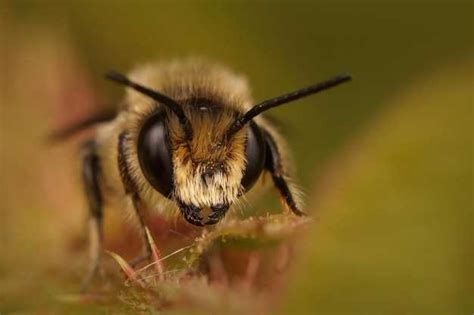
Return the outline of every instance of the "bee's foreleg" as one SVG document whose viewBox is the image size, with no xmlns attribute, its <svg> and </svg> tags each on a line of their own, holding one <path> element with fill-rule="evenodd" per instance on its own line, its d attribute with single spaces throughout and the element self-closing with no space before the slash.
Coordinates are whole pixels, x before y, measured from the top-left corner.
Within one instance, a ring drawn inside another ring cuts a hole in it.
<svg viewBox="0 0 474 315">
<path fill-rule="evenodd" d="M 100 159 L 96 152 L 95 143 L 92 141 L 87 141 L 82 148 L 82 179 L 84 186 L 85 193 L 87 198 L 89 210 L 89 239 L 90 261 L 89 270 L 87 275 L 82 284 L 81 291 L 86 291 L 91 282 L 97 274 L 99 270 L 102 253 L 103 230 L 102 225 L 103 212 L 102 211 L 102 197 L 99 184 L 100 164 Z"/>
<path fill-rule="evenodd" d="M 132 199 L 134 210 L 137 218 L 141 236 L 143 243 L 143 253 L 130 261 L 130 265 L 133 267 L 142 262 L 150 259 L 152 254 L 151 247 L 146 234 L 146 226 L 143 206 L 141 204 L 137 186 L 133 180 L 132 176 L 130 174 L 130 168 L 127 159 L 127 146 L 129 138 L 128 134 L 125 132 L 119 135 L 118 144 L 118 164 L 122 182 L 124 187 L 125 193 L 131 197 Z"/>
<path fill-rule="evenodd" d="M 268 132 L 264 132 L 264 137 L 266 148 L 267 154 L 265 164 L 265 169 L 270 172 L 275 186 L 278 190 L 281 196 L 282 201 L 286 207 L 290 209 L 295 214 L 299 216 L 305 215 L 305 213 L 300 210 L 294 198 L 289 186 L 282 163 L 281 156 L 275 141 Z"/>
<path fill-rule="evenodd" d="M 146 226 L 144 214 L 140 202 L 138 195 L 134 194 L 132 198 L 134 209 L 138 220 L 140 232 L 143 244 L 142 254 L 133 259 L 128 263 L 133 267 L 134 267 L 144 261 L 150 260 L 152 256 L 152 252 L 151 245 L 148 239 L 146 231 Z"/>
</svg>

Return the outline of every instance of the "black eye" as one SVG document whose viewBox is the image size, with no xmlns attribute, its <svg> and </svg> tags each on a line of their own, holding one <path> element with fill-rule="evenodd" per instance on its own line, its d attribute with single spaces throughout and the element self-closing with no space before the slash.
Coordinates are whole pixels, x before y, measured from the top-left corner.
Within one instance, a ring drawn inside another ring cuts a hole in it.
<svg viewBox="0 0 474 315">
<path fill-rule="evenodd" d="M 138 140 L 138 157 L 141 168 L 146 178 L 154 188 L 162 194 L 167 197 L 172 193 L 173 187 L 173 168 L 169 146 L 167 131 L 165 127 L 165 115 L 159 113 L 147 120 L 141 129 Z"/>
<path fill-rule="evenodd" d="M 245 154 L 247 163 L 242 180 L 242 185 L 247 192 L 251 188 L 259 177 L 262 171 L 264 166 L 265 156 L 265 147 L 263 138 L 262 133 L 258 126 L 255 123 L 251 122 L 249 128 Z"/>
</svg>

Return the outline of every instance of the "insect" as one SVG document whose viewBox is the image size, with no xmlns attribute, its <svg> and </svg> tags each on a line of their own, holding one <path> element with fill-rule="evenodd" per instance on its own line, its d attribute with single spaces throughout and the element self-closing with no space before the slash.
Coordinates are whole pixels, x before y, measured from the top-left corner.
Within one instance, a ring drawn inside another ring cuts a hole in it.
<svg viewBox="0 0 474 315">
<path fill-rule="evenodd" d="M 87 127 L 96 127 L 96 135 L 82 146 L 82 176 L 90 211 L 91 266 L 87 283 L 98 270 L 102 243 L 102 210 L 104 202 L 111 199 L 122 200 L 131 204 L 144 238 L 146 224 L 144 220 L 144 209 L 154 209 L 166 216 L 178 211 L 188 223 L 197 226 L 217 224 L 243 196 L 253 188 L 265 172 L 270 174 L 275 188 L 279 193 L 284 208 L 298 215 L 303 215 L 291 177 L 284 141 L 272 124 L 259 115 L 270 109 L 336 86 L 351 79 L 350 75 L 340 75 L 323 82 L 254 104 L 245 80 L 220 65 L 193 60 L 144 66 L 136 69 L 128 77 L 117 72 L 107 73 L 106 78 L 127 88 L 126 95 L 119 110 L 113 115 L 97 115 L 54 134 L 54 138 L 63 138 Z M 136 264 L 151 257 L 151 250 L 145 240 L 143 254 L 131 262 Z M 207 218 L 203 213 L 205 208 L 208 213 Z"/>
</svg>

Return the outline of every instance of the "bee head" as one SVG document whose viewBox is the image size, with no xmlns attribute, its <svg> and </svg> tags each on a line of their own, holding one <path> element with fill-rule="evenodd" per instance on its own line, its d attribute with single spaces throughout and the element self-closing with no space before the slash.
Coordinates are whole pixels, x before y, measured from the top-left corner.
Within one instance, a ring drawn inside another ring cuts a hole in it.
<svg viewBox="0 0 474 315">
<path fill-rule="evenodd" d="M 227 132 L 237 116 L 234 111 L 202 99 L 200 100 L 187 100 L 180 102 L 187 118 L 192 134 L 187 133 L 178 116 L 167 110 L 160 111 L 147 119 L 140 132 L 138 140 L 138 154 L 140 165 L 146 178 L 157 191 L 175 201 L 185 219 L 194 225 L 215 224 L 224 216 L 228 209 L 243 193 L 251 188 L 263 170 L 265 157 L 265 147 L 261 131 L 254 122 L 240 130 L 231 137 L 227 137 Z M 203 209 L 210 209 L 207 220 L 203 218 Z"/>
<path fill-rule="evenodd" d="M 215 224 L 224 216 L 228 209 L 245 191 L 249 190 L 262 173 L 267 153 L 262 131 L 253 121 L 254 117 L 271 108 L 282 105 L 343 83 L 351 79 L 350 75 L 340 75 L 317 84 L 261 102 L 244 113 L 236 111 L 234 106 L 225 106 L 217 101 L 194 97 L 189 99 L 175 100 L 163 94 L 139 84 L 116 72 L 111 72 L 106 77 L 149 97 L 161 105 L 157 111 L 146 119 L 139 133 L 137 150 L 140 166 L 147 181 L 159 192 L 176 203 L 185 219 L 194 225 Z M 203 207 L 212 210 L 205 221 L 202 213 Z"/>
</svg>

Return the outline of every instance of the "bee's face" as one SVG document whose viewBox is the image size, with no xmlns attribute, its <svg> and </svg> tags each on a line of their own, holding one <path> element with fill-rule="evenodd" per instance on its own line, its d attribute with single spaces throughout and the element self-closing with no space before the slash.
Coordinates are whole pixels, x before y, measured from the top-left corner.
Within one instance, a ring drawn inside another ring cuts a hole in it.
<svg viewBox="0 0 474 315">
<path fill-rule="evenodd" d="M 140 132 L 138 143 L 138 155 L 141 168 L 146 178 L 155 189 L 165 196 L 175 201 L 184 217 L 191 223 L 195 225 L 212 224 L 217 223 L 225 214 L 228 209 L 246 190 L 250 189 L 262 172 L 265 160 L 265 148 L 263 138 L 259 127 L 253 122 L 228 139 L 225 134 L 237 115 L 233 110 L 223 107 L 213 106 L 208 103 L 200 101 L 200 103 L 184 107 L 186 115 L 192 127 L 192 138 L 188 138 L 175 115 L 164 110 L 149 117 L 145 122 Z M 208 207 L 211 211 L 206 221 L 203 217 L 201 210 Z"/>
<path fill-rule="evenodd" d="M 139 79 L 158 89 L 132 81 L 122 74 L 115 72 L 108 73 L 107 78 L 132 89 L 133 93 L 129 95 L 127 103 L 131 104 L 132 112 L 139 113 L 139 123 L 133 125 L 134 136 L 138 132 L 137 145 L 136 149 L 140 168 L 145 178 L 153 188 L 164 196 L 174 201 L 189 222 L 196 225 L 211 224 L 217 223 L 238 198 L 256 182 L 265 167 L 272 175 L 273 180 L 288 207 L 297 214 L 303 214 L 298 208 L 285 179 L 285 163 L 280 154 L 277 144 L 265 125 L 264 134 L 259 126 L 253 122 L 254 118 L 267 110 L 325 90 L 351 80 L 350 75 L 340 75 L 330 79 L 262 102 L 252 107 L 248 106 L 251 101 L 245 83 L 225 70 L 202 64 L 187 63 L 182 65 L 174 64 L 157 71 L 144 70 L 136 74 Z M 131 187 L 126 160 L 120 164 L 122 180 L 127 193 L 148 190 L 148 186 L 141 181 L 136 187 Z M 160 109 L 142 119 L 145 111 L 140 110 L 143 105 L 143 96 L 153 100 L 153 110 Z M 205 221 L 202 214 L 203 207 L 211 211 Z M 119 149 L 125 155 L 124 151 L 119 140 Z"/>
</svg>

